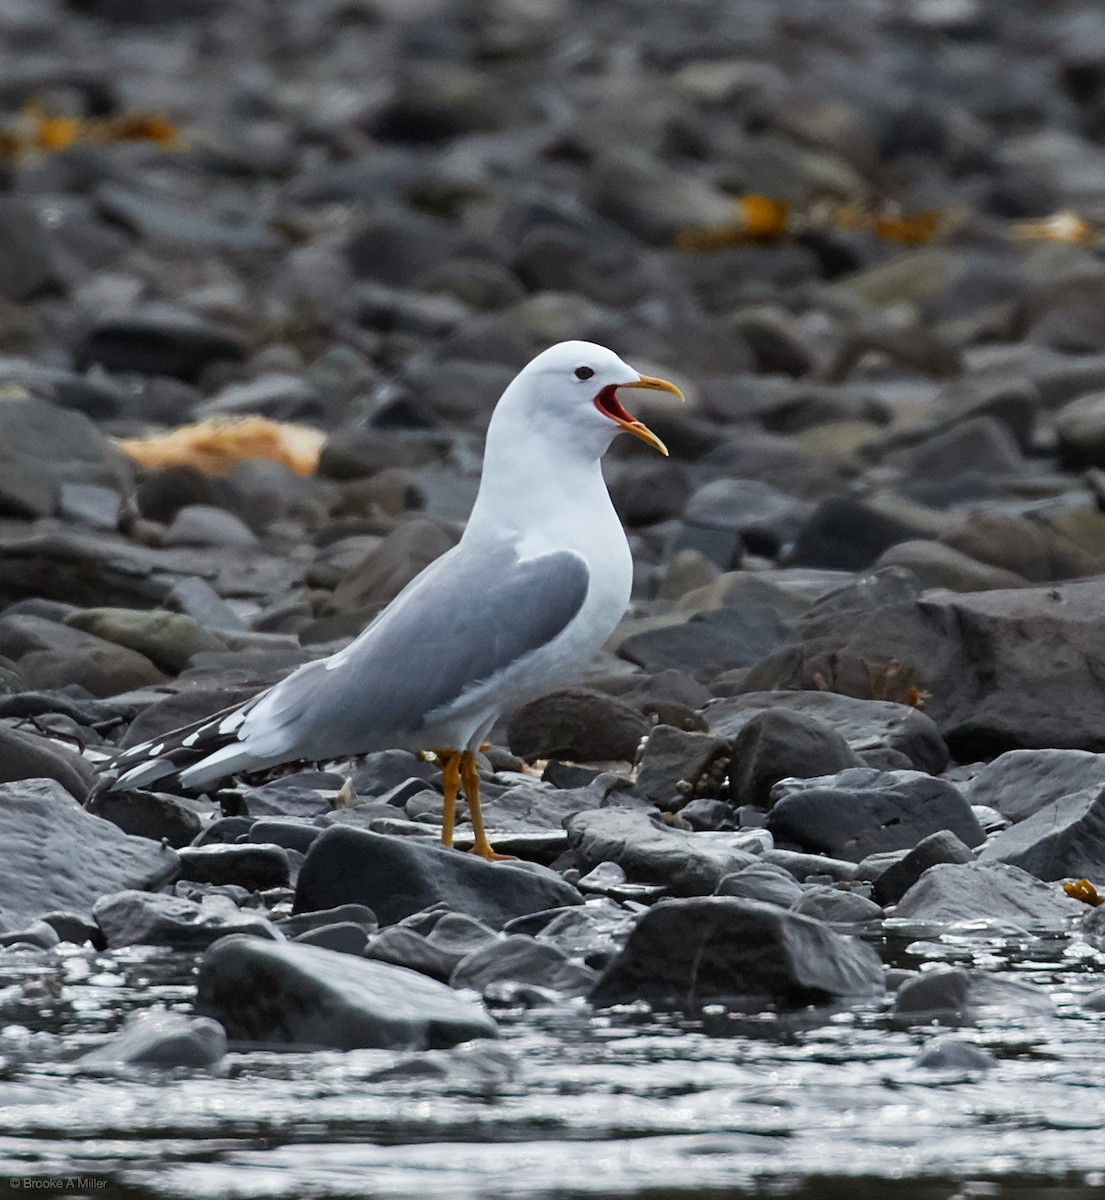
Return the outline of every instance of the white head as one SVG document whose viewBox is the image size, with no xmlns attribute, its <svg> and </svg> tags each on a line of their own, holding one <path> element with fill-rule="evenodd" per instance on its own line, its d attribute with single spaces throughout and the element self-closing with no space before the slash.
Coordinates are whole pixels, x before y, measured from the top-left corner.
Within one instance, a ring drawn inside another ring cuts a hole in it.
<svg viewBox="0 0 1105 1200">
<path fill-rule="evenodd" d="M 588 341 L 567 341 L 555 345 L 538 355 L 515 377 L 499 401 L 488 434 L 488 449 L 501 438 L 511 444 L 535 434 L 587 458 L 599 459 L 619 431 L 628 431 L 666 455 L 667 451 L 660 439 L 622 407 L 617 395 L 617 388 L 642 388 L 666 391 L 682 398 L 680 390 L 665 380 L 644 376 L 623 362 L 613 351 Z"/>
</svg>

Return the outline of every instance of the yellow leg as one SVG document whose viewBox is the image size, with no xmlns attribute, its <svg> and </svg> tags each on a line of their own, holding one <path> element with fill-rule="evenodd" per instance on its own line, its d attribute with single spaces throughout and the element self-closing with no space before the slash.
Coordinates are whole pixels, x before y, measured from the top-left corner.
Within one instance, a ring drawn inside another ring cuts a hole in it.
<svg viewBox="0 0 1105 1200">
<path fill-rule="evenodd" d="M 451 749 L 435 750 L 435 760 L 443 772 L 444 808 L 441 840 L 444 845 L 451 848 L 453 844 L 457 798 L 461 783 L 462 755 Z"/>
<path fill-rule="evenodd" d="M 479 792 L 479 776 L 475 755 L 468 750 L 460 755 L 460 774 L 469 808 L 475 837 L 475 842 L 472 851 L 490 861 L 513 860 L 513 856 L 499 854 L 494 851 L 488 840 L 483 821 Z"/>
</svg>

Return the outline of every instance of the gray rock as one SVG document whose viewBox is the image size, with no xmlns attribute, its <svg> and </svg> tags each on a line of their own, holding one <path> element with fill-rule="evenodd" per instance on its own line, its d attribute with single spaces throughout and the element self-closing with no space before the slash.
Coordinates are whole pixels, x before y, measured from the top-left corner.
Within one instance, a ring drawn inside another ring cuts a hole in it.
<svg viewBox="0 0 1105 1200">
<path fill-rule="evenodd" d="M 805 890 L 802 896 L 792 907 L 792 911 L 833 924 L 849 924 L 881 920 L 885 914 L 878 904 L 857 893 L 824 885 L 815 885 Z"/>
<path fill-rule="evenodd" d="M 959 1024 L 968 1020 L 968 996 L 970 977 L 968 971 L 960 967 L 949 967 L 923 972 L 906 981 L 896 992 L 893 1011 L 895 1016 L 926 1024 L 935 1021 L 945 1024 Z"/>
<path fill-rule="evenodd" d="M 1023 514 L 985 511 L 973 514 L 961 525 L 941 534 L 940 541 L 982 563 L 1010 571 L 1034 584 L 1095 574 L 1101 567 L 1100 558 L 1090 554 L 1077 545 L 1061 538 L 1043 522 Z"/>
<path fill-rule="evenodd" d="M 847 570 L 863 570 L 871 566 L 890 546 L 922 536 L 924 531 L 916 526 L 886 515 L 860 501 L 847 498 L 835 498 L 822 502 L 798 532 L 788 560 L 792 565 Z"/>
<path fill-rule="evenodd" d="M 96 363 L 110 371 L 172 376 L 187 381 L 194 381 L 205 367 L 216 361 L 241 362 L 245 357 L 245 348 L 239 338 L 228 330 L 178 309 L 157 308 L 121 317 L 107 317 L 95 324 L 74 351 L 76 370 L 84 371 Z"/>
<path fill-rule="evenodd" d="M 49 949 L 59 944 L 61 939 L 55 928 L 43 919 L 33 923 L 25 929 L 0 934 L 0 945 L 7 947 L 15 945 L 31 946 L 43 949 Z"/>
<path fill-rule="evenodd" d="M 718 883 L 715 894 L 769 903 L 789 910 L 804 896 L 804 890 L 792 874 L 783 867 L 772 863 L 755 862 L 732 874 L 724 876 Z"/>
<path fill-rule="evenodd" d="M 805 778 L 833 774 L 851 767 L 864 767 L 864 760 L 849 746 L 843 735 L 830 725 L 806 713 L 774 707 L 752 717 L 735 738 L 730 769 L 730 793 L 734 802 L 769 808 L 771 789 L 783 778 Z"/>
<path fill-rule="evenodd" d="M 413 970 L 447 984 L 454 968 L 463 956 L 454 956 L 431 944 L 426 935 L 413 929 L 397 924 L 381 930 L 371 941 L 364 953 L 364 957 Z"/>
<path fill-rule="evenodd" d="M 95 771 L 85 759 L 61 743 L 20 730 L 0 726 L 0 785 L 26 779 L 55 779 L 77 800 L 85 800 L 96 779 Z"/>
<path fill-rule="evenodd" d="M 322 832 L 320 828 L 304 821 L 291 818 L 274 817 L 256 821 L 249 827 L 248 838 L 251 842 L 270 844 L 305 854 L 313 842 Z"/>
<path fill-rule="evenodd" d="M 57 251 L 36 211 L 25 199 L 5 195 L 0 202 L 0 255 L 5 264 L 4 278 L 0 284 L 0 296 L 12 301 L 23 302 L 49 291 L 57 290 L 62 278 Z"/>
<path fill-rule="evenodd" d="M 918 1069 L 960 1072 L 981 1072 L 990 1070 L 997 1065 L 997 1060 L 993 1054 L 983 1047 L 956 1035 L 944 1035 L 928 1040 L 912 1065 Z"/>
<path fill-rule="evenodd" d="M 183 801 L 172 796 L 141 791 L 102 792 L 88 803 L 88 811 L 112 823 L 128 834 L 157 841 L 163 841 L 178 849 L 191 844 L 201 831 L 202 823 L 199 813 Z"/>
<path fill-rule="evenodd" d="M 287 851 L 281 845 L 247 844 L 219 844 L 185 848 L 180 851 L 180 873 L 182 878 L 196 882 L 216 884 L 235 884 L 254 891 L 287 886 L 290 881 L 290 864 Z"/>
<path fill-rule="evenodd" d="M 143 838 L 129 837 L 115 826 L 84 811 L 60 785 L 52 780 L 31 780 L 0 785 L 0 876 L 5 882 L 0 904 L 0 928 L 21 928 L 43 914 L 63 909 L 86 915 L 99 897 L 126 888 L 157 888 L 172 878 L 178 870 L 179 859 L 176 851 Z"/>
<path fill-rule="evenodd" d="M 93 915 L 110 949 L 134 945 L 165 945 L 184 951 L 202 950 L 226 935 L 236 933 L 262 939 L 274 939 L 279 936 L 271 924 L 260 915 L 242 912 L 227 896 L 210 895 L 197 902 L 183 897 L 152 893 L 130 889 L 104 896 L 93 906 Z"/>
<path fill-rule="evenodd" d="M 801 1005 L 882 993 L 884 972 L 876 954 L 866 945 L 836 933 L 823 923 L 759 902 L 723 897 L 666 901 L 649 910 L 634 928 L 624 949 L 606 970 L 590 997 L 597 1008 L 643 1000 L 657 1007 L 693 1010 L 711 1002 L 759 1008 L 766 1002 Z"/>
<path fill-rule="evenodd" d="M 375 914 L 364 905 L 348 904 L 331 909 L 302 913 L 285 918 L 275 923 L 278 930 L 288 938 L 295 938 L 315 929 L 331 926 L 337 924 L 356 924 L 370 934 L 376 931 L 378 924 Z"/>
<path fill-rule="evenodd" d="M 940 830 L 923 839 L 904 855 L 873 878 L 873 899 L 883 906 L 896 903 L 913 885 L 929 867 L 942 863 L 966 864 L 975 860 L 975 853 L 962 840 L 949 830 Z"/>
<path fill-rule="evenodd" d="M 755 692 L 716 701 L 705 708 L 703 715 L 713 731 L 734 740 L 746 725 L 760 713 L 774 709 L 783 709 L 810 716 L 836 729 L 859 756 L 901 753 L 917 769 L 938 774 L 948 763 L 947 747 L 931 717 L 910 706 L 887 701 L 863 700 L 831 692 L 809 690 L 797 692 Z"/>
<path fill-rule="evenodd" d="M 688 501 L 683 512 L 683 520 L 693 526 L 709 529 L 731 530 L 741 535 L 748 549 L 761 553 L 770 552 L 775 554 L 795 537 L 803 519 L 808 515 L 809 505 L 765 482 L 757 480 L 723 478 L 711 481 L 695 491 Z"/>
<path fill-rule="evenodd" d="M 1105 789 L 1098 786 L 1060 797 L 1017 824 L 995 835 L 978 854 L 981 863 L 1010 863 L 1046 882 L 1070 877 L 1096 879 L 1105 877 Z"/>
<path fill-rule="evenodd" d="M 582 901 L 578 892 L 552 872 L 500 863 L 496 864 L 431 843 L 390 837 L 352 828 L 330 827 L 312 846 L 300 870 L 294 906 L 296 913 L 328 908 L 351 902 L 364 904 L 376 913 L 382 925 L 390 924 L 439 901 L 452 911 L 465 913 L 496 929 L 518 915 Z"/>
<path fill-rule="evenodd" d="M 662 808 L 684 795 L 693 795 L 702 778 L 708 775 L 718 759 L 729 757 L 730 745 L 726 739 L 714 734 L 687 731 L 659 723 L 650 731 L 641 756 L 636 778 L 636 787 Z"/>
<path fill-rule="evenodd" d="M 562 758 L 583 762 L 636 759 L 639 744 L 648 730 L 648 721 L 639 710 L 611 696 L 585 688 L 573 688 L 552 693 L 526 704 L 511 717 L 508 728 L 508 742 L 512 752 L 529 761 L 541 758 Z"/>
<path fill-rule="evenodd" d="M 127 485 L 132 471 L 128 463 L 91 420 L 79 412 L 54 406 L 13 385 L 0 398 L 0 514 L 24 517 L 51 516 L 58 511 L 61 488 L 69 483 L 103 486 L 120 493 Z"/>
<path fill-rule="evenodd" d="M 906 669 L 913 683 L 929 693 L 925 708 L 959 758 L 967 761 L 1012 748 L 1051 747 L 1096 750 L 1105 748 L 1105 692 L 1092 664 L 1105 657 L 1105 625 L 1099 620 L 1105 598 L 1105 580 L 1099 578 L 1063 584 L 970 594 L 932 593 L 914 602 L 888 605 L 858 618 L 847 614 L 823 623 L 818 638 L 776 658 L 771 671 L 757 670 L 757 679 L 776 687 L 813 686 L 818 675 L 840 688 L 870 690 L 873 664 Z M 707 709 L 706 717 L 719 732 L 729 732 Z"/>
<path fill-rule="evenodd" d="M 775 802 L 767 818 L 767 827 L 778 842 L 795 844 L 802 849 L 858 862 L 873 852 L 912 848 L 925 837 L 940 830 L 950 830 L 971 846 L 981 844 L 985 835 L 963 796 L 951 783 L 914 771 L 881 772 L 868 768 L 852 768 L 829 778 L 782 781 L 774 791 Z"/>
<path fill-rule="evenodd" d="M 352 922 L 340 922 L 314 928 L 292 939 L 298 944 L 317 946 L 332 951 L 358 956 L 364 956 L 368 941 L 368 934 L 362 926 Z"/>
<path fill-rule="evenodd" d="M 621 641 L 617 651 L 621 656 L 651 672 L 674 668 L 692 671 L 707 669 L 717 672 L 753 664 L 794 639 L 794 631 L 770 607 L 752 604 L 737 608 L 727 607 L 697 614 L 684 623 L 632 634 Z"/>
<path fill-rule="evenodd" d="M 214 1066 L 226 1053 L 226 1033 L 218 1022 L 205 1017 L 164 1010 L 147 1010 L 131 1015 L 121 1029 L 108 1042 L 85 1053 L 78 1060 L 82 1066 L 132 1065 L 159 1068 L 204 1068 Z"/>
<path fill-rule="evenodd" d="M 258 539 L 248 525 L 233 513 L 214 506 L 204 505 L 188 505 L 179 510 L 164 535 L 163 544 L 167 546 L 206 546 L 251 549 L 259 545 Z M 211 648 L 222 649 L 221 645 Z"/>
<path fill-rule="evenodd" d="M 1021 821 L 1053 803 L 1059 798 L 1085 789 L 1105 787 L 1105 755 L 1078 750 L 1039 749 L 1008 751 L 984 766 L 971 781 L 968 796 L 970 803 L 992 807 L 1013 822 Z"/>
<path fill-rule="evenodd" d="M 234 221 L 218 218 L 204 208 L 185 207 L 116 183 L 104 183 L 97 190 L 96 197 L 99 207 L 116 221 L 144 239 L 156 244 L 219 252 L 243 252 L 274 251 L 280 248 L 283 240 L 263 225 L 249 220 Z"/>
<path fill-rule="evenodd" d="M 1012 571 L 978 562 L 962 552 L 940 542 L 925 540 L 912 540 L 898 543 L 882 553 L 876 561 L 876 567 L 896 566 L 910 570 L 926 588 L 946 588 L 953 591 L 971 592 L 1023 586 L 1028 582 Z"/>
<path fill-rule="evenodd" d="M 1058 887 L 1049 886 L 1020 868 L 1003 863 L 976 863 L 969 864 L 938 864 L 928 869 L 900 900 L 892 915 L 897 918 L 926 923 L 950 923 L 985 920 L 1009 923 L 1028 930 L 1062 930 L 1083 911 L 1080 902 L 1067 898 Z"/>
<path fill-rule="evenodd" d="M 444 1049 L 470 1039 L 496 1037 L 496 1027 L 480 1006 L 456 995 L 450 988 L 415 972 L 385 963 L 360 960 L 313 946 L 265 943 L 253 938 L 230 937 L 209 948 L 201 963 L 196 998 L 196 1012 L 217 1018 L 231 1039 L 264 1044 L 349 1050 L 370 1046 L 397 1049 Z"/>
<path fill-rule="evenodd" d="M 1054 421 L 1055 431 L 1061 453 L 1068 466 L 1105 466 L 1105 393 L 1096 391 L 1080 397 L 1063 406 L 1055 416 Z"/>
<path fill-rule="evenodd" d="M 623 776 L 608 772 L 601 772 L 585 786 L 572 788 L 551 786 L 546 783 L 528 782 L 509 788 L 500 795 L 487 798 L 484 807 L 486 820 L 500 841 L 503 834 L 533 832 L 545 830 L 562 830 L 565 819 L 577 812 L 610 807 L 652 808 L 639 791 Z"/>
<path fill-rule="evenodd" d="M 470 988 L 482 993 L 494 984 L 521 983 L 549 989 L 568 995 L 583 995 L 590 991 L 597 979 L 596 972 L 573 960 L 569 954 L 551 943 L 520 934 L 489 941 L 469 954 L 458 963 L 450 979 L 451 987 Z"/>
<path fill-rule="evenodd" d="M 754 856 L 741 845 L 743 839 L 738 834 L 697 834 L 667 827 L 649 814 L 616 809 L 577 813 L 566 821 L 568 840 L 582 869 L 588 870 L 604 862 L 613 862 L 621 867 L 630 881 L 665 884 L 674 896 L 711 895 L 721 879 L 754 861 Z"/>
<path fill-rule="evenodd" d="M 421 518 L 403 522 L 335 587 L 331 605 L 334 612 L 364 614 L 366 619 L 392 600 L 422 569 L 452 546 L 452 540 L 436 522 Z"/>
</svg>

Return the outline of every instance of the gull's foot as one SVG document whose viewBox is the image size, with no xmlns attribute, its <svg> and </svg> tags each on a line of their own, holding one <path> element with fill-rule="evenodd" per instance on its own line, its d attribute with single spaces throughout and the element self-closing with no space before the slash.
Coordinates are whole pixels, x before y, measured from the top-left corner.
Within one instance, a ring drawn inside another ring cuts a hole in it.
<svg viewBox="0 0 1105 1200">
<path fill-rule="evenodd" d="M 495 851 L 485 838 L 483 841 L 477 840 L 475 844 L 470 848 L 469 853 L 476 854 L 490 862 L 519 861 L 516 856 L 505 854 L 501 854 Z"/>
</svg>

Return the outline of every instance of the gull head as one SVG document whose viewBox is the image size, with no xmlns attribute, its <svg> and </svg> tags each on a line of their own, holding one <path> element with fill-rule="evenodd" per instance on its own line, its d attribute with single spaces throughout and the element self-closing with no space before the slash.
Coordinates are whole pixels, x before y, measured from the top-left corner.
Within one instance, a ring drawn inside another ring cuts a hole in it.
<svg viewBox="0 0 1105 1200">
<path fill-rule="evenodd" d="M 682 394 L 675 384 L 639 373 L 606 347 L 583 341 L 567 341 L 555 345 L 538 355 L 519 373 L 502 397 L 496 416 L 523 423 L 527 431 L 536 432 L 564 446 L 576 446 L 581 453 L 600 457 L 616 434 L 625 430 L 666 455 L 668 451 L 661 440 L 645 425 L 624 408 L 618 396 L 619 389 L 645 389 L 669 392 L 682 399 Z"/>
</svg>

